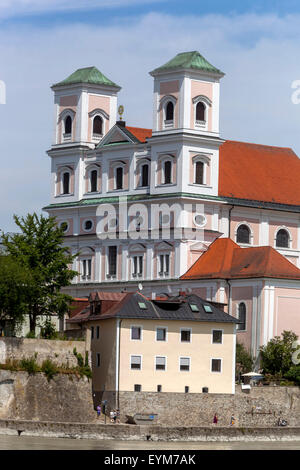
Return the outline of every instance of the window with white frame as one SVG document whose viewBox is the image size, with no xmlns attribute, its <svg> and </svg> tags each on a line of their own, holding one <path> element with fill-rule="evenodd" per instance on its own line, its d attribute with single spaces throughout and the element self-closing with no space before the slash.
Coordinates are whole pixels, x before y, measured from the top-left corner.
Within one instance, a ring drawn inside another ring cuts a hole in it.
<svg viewBox="0 0 300 470">
<path fill-rule="evenodd" d="M 81 259 L 81 279 L 84 280 L 90 280 L 91 278 L 92 266 L 92 262 L 91 258 L 83 258 L 85 259 Z"/>
<path fill-rule="evenodd" d="M 190 371 L 190 358 L 188 357 L 180 357 L 180 371 Z"/>
<path fill-rule="evenodd" d="M 246 244 L 250 244 L 251 236 L 251 232 L 249 227 L 245 224 L 242 224 L 238 226 L 236 234 L 236 241 L 237 243 Z"/>
<path fill-rule="evenodd" d="M 103 119 L 98 115 L 96 115 L 93 120 L 93 138 L 100 138 L 103 134 Z"/>
<path fill-rule="evenodd" d="M 172 127 L 174 122 L 174 103 L 171 101 L 167 101 L 164 108 L 164 126 L 167 127 Z"/>
<path fill-rule="evenodd" d="M 186 342 L 190 343 L 191 341 L 191 329 L 187 328 L 181 328 L 180 333 L 181 342 Z"/>
<path fill-rule="evenodd" d="M 132 355 L 130 359 L 130 368 L 133 370 L 141 370 L 142 363 L 142 359 L 140 355 Z"/>
<path fill-rule="evenodd" d="M 140 176 L 140 186 L 143 187 L 148 187 L 149 185 L 149 164 L 147 163 L 145 163 L 141 165 Z"/>
<path fill-rule="evenodd" d="M 195 184 L 198 184 L 203 185 L 204 183 L 204 171 L 205 165 L 204 167 L 204 162 L 198 160 L 198 161 L 195 162 L 195 173 L 194 180 Z"/>
<path fill-rule="evenodd" d="M 158 273 L 160 277 L 168 277 L 170 274 L 170 254 L 160 254 L 159 257 L 159 273 Z"/>
<path fill-rule="evenodd" d="M 157 327 L 156 330 L 156 341 L 166 341 L 167 335 L 167 328 L 163 327 Z"/>
<path fill-rule="evenodd" d="M 279 229 L 276 234 L 276 247 L 281 248 L 289 248 L 290 244 L 290 237 L 289 232 L 285 229 Z"/>
<path fill-rule="evenodd" d="M 94 169 L 92 171 L 91 169 L 89 176 L 90 176 L 89 181 L 89 186 L 90 192 L 97 192 L 98 190 L 98 170 Z"/>
<path fill-rule="evenodd" d="M 165 371 L 166 369 L 166 357 L 164 356 L 156 356 L 155 361 L 155 369 L 157 370 L 161 370 Z"/>
<path fill-rule="evenodd" d="M 213 330 L 212 333 L 212 343 L 215 344 L 222 344 L 223 338 L 223 331 L 221 330 Z"/>
<path fill-rule="evenodd" d="M 62 194 L 70 194 L 70 172 L 68 171 L 64 171 L 62 174 Z"/>
<path fill-rule="evenodd" d="M 196 123 L 203 123 L 205 120 L 205 105 L 203 102 L 199 101 L 196 105 Z"/>
<path fill-rule="evenodd" d="M 221 372 L 222 368 L 222 360 L 220 359 L 212 359 L 211 362 L 211 372 Z"/>
<path fill-rule="evenodd" d="M 193 98 L 194 110 L 194 118 L 195 128 L 207 129 L 208 114 L 208 110 L 210 106 L 211 108 L 212 103 L 210 99 L 208 97 L 201 95 L 200 95 Z"/>
<path fill-rule="evenodd" d="M 163 163 L 163 184 L 171 184 L 172 182 L 172 161 L 170 160 L 165 160 Z"/>
<path fill-rule="evenodd" d="M 132 276 L 135 277 L 142 277 L 143 275 L 143 256 L 141 255 L 134 255 L 132 259 Z"/>
<path fill-rule="evenodd" d="M 67 115 L 64 120 L 64 132 L 63 137 L 65 141 L 67 140 L 71 140 L 72 130 L 72 117 L 69 115 Z"/>
<path fill-rule="evenodd" d="M 131 340 L 141 340 L 142 338 L 142 328 L 139 326 L 132 326 L 131 329 Z"/>
<path fill-rule="evenodd" d="M 116 167 L 115 170 L 115 190 L 116 188 L 118 190 L 123 189 L 123 176 L 124 171 L 123 167 Z"/>
</svg>

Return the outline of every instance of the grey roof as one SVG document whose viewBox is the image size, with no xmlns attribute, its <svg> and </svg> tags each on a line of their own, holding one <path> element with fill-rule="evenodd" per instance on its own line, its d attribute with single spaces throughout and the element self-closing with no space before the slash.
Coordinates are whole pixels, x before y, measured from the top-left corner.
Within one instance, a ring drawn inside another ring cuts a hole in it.
<svg viewBox="0 0 300 470">
<path fill-rule="evenodd" d="M 165 299 L 150 300 L 140 293 L 128 293 L 120 302 L 116 302 L 114 306 L 104 313 L 96 315 L 90 315 L 86 316 L 86 311 L 81 320 L 79 314 L 72 318 L 72 322 L 81 321 L 93 321 L 101 319 L 115 318 L 124 319 L 146 319 L 195 321 L 206 322 L 229 323 L 240 323 L 237 319 L 231 316 L 205 300 L 194 294 L 181 297 L 176 297 Z M 198 308 L 199 312 L 193 312 L 189 304 L 196 304 Z M 208 314 L 204 309 L 203 305 L 210 305 L 212 312 Z M 140 308 L 139 303 L 145 303 L 146 309 Z"/>
</svg>

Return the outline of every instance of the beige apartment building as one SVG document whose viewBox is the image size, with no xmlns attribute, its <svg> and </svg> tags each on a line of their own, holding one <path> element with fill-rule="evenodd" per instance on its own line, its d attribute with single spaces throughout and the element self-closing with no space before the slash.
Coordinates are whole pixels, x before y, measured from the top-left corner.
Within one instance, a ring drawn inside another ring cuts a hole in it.
<svg viewBox="0 0 300 470">
<path fill-rule="evenodd" d="M 124 393 L 152 392 L 163 393 L 200 393 L 235 394 L 235 345 L 237 320 L 226 313 L 216 306 L 195 295 L 183 295 L 171 298 L 163 297 L 151 300 L 139 293 L 117 293 L 97 292 L 90 295 L 90 306 L 69 320 L 69 325 L 86 327 L 90 333 L 93 377 L 93 392 L 96 403 L 106 398 L 112 406 L 120 407 L 120 396 Z"/>
</svg>

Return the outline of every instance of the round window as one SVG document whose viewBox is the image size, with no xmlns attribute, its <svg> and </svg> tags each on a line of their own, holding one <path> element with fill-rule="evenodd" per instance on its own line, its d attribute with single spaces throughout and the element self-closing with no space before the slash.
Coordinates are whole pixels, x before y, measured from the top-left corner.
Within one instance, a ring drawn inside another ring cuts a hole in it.
<svg viewBox="0 0 300 470">
<path fill-rule="evenodd" d="M 194 217 L 194 221 L 195 225 L 200 226 L 204 226 L 206 223 L 206 219 L 204 215 L 200 214 L 196 214 Z"/>
<path fill-rule="evenodd" d="M 69 227 L 68 222 L 65 221 L 61 223 L 60 226 L 60 228 L 64 231 L 62 232 L 67 232 Z"/>
<path fill-rule="evenodd" d="M 86 220 L 84 223 L 84 230 L 88 231 L 92 229 L 93 225 L 93 224 L 92 220 Z"/>
</svg>

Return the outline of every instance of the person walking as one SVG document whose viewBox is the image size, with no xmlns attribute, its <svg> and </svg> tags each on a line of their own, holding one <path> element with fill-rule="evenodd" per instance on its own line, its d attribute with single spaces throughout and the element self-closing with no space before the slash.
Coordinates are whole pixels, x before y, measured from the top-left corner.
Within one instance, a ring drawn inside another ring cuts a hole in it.
<svg viewBox="0 0 300 470">
<path fill-rule="evenodd" d="M 218 423 L 218 417 L 216 413 L 214 414 L 213 423 L 216 424 Z"/>
<path fill-rule="evenodd" d="M 97 411 L 97 420 L 101 415 L 101 405 L 99 404 L 96 409 Z"/>
<path fill-rule="evenodd" d="M 230 426 L 233 426 L 235 423 L 235 419 L 233 414 L 231 417 L 230 424 Z"/>
</svg>

